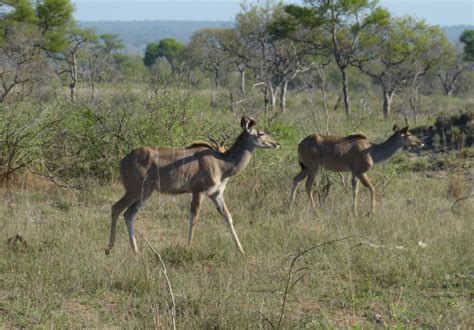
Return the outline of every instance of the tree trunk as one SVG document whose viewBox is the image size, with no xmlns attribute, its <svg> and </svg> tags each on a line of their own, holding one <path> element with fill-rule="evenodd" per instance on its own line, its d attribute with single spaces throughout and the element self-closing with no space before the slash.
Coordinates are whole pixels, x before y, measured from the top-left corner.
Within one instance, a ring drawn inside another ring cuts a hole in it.
<svg viewBox="0 0 474 330">
<path fill-rule="evenodd" d="M 286 80 L 281 88 L 280 101 L 280 110 L 282 113 L 286 112 L 286 93 L 287 95 L 288 80 L 287 82 Z"/>
<path fill-rule="evenodd" d="M 384 88 L 383 93 L 384 100 L 383 105 L 383 111 L 384 119 L 387 119 L 391 111 L 391 106 L 393 99 L 394 94 L 393 90 L 385 90 Z"/>
<path fill-rule="evenodd" d="M 351 113 L 351 108 L 349 94 L 349 84 L 348 80 L 347 69 L 345 68 L 341 68 L 341 71 L 343 83 L 343 93 L 345 110 L 346 116 L 349 117 Z"/>
<path fill-rule="evenodd" d="M 447 74 L 446 72 L 445 76 L 444 76 L 441 74 L 438 75 L 442 83 L 445 95 L 448 96 L 452 95 L 453 90 L 454 90 L 455 81 L 453 78 L 453 81 L 450 81 L 448 72 Z"/>
<path fill-rule="evenodd" d="M 74 103 L 75 101 L 75 88 L 77 81 L 77 65 L 76 54 L 73 54 L 73 56 L 71 66 L 71 75 L 70 92 L 71 102 Z"/>
<path fill-rule="evenodd" d="M 245 88 L 246 88 L 245 83 L 245 68 L 242 68 L 242 70 L 239 66 L 240 80 L 240 90 L 241 94 L 245 94 L 246 93 Z"/>
<path fill-rule="evenodd" d="M 277 91 L 277 89 L 273 88 L 274 87 L 270 85 L 269 92 L 270 90 L 271 102 L 272 111 L 274 111 L 276 107 Z"/>
<path fill-rule="evenodd" d="M 89 70 L 91 89 L 91 99 L 94 99 L 95 89 L 95 73 L 93 61 L 90 58 L 89 61 Z"/>
<path fill-rule="evenodd" d="M 220 71 L 218 66 L 214 66 L 214 80 L 216 89 L 220 89 Z"/>
<path fill-rule="evenodd" d="M 263 90 L 264 98 L 264 107 L 265 119 L 268 124 L 269 116 L 268 117 L 269 110 L 269 106 L 270 102 L 268 94 L 268 87 L 266 86 L 261 90 Z"/>
</svg>

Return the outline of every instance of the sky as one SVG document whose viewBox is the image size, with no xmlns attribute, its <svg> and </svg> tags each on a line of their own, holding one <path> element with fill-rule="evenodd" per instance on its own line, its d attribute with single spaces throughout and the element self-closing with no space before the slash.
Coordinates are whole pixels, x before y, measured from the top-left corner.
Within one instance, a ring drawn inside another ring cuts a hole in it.
<svg viewBox="0 0 474 330">
<path fill-rule="evenodd" d="M 124 21 L 137 20 L 189 20 L 198 21 L 202 20 L 221 21 L 232 21 L 240 9 L 241 0 L 121 0 L 72 0 L 76 8 L 75 19 L 92 21 L 101 20 L 120 20 Z M 424 18 L 429 24 L 446 25 L 474 25 L 474 0 L 379 0 L 380 4 L 388 9 L 396 16 L 410 15 L 420 18 Z M 302 0 L 286 0 L 285 3 L 294 3 L 301 4 Z"/>
</svg>

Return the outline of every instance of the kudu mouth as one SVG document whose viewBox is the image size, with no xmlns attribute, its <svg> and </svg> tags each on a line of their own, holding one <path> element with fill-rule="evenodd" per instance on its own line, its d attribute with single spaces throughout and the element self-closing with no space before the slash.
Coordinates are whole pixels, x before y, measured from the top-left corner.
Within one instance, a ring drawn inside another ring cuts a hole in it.
<svg viewBox="0 0 474 330">
<path fill-rule="evenodd" d="M 278 149 L 280 148 L 280 144 L 275 142 L 269 142 L 262 144 L 262 146 L 263 148 Z"/>
<path fill-rule="evenodd" d="M 416 147 L 414 148 L 418 147 L 420 148 L 424 147 L 424 143 L 420 140 L 416 141 L 414 141 L 409 144 L 410 147 Z"/>
</svg>

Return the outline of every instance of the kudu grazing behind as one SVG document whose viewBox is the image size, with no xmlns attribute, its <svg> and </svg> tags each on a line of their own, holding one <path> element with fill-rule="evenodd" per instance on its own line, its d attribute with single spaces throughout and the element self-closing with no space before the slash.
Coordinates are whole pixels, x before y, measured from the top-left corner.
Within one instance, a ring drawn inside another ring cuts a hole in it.
<svg viewBox="0 0 474 330">
<path fill-rule="evenodd" d="M 422 141 L 408 131 L 408 126 L 401 129 L 395 124 L 393 128 L 393 133 L 385 142 L 378 144 L 370 143 L 366 136 L 359 134 L 351 135 L 343 137 L 314 134 L 308 136 L 299 143 L 298 148 L 299 160 L 302 170 L 294 177 L 290 195 L 290 208 L 294 201 L 297 188 L 301 181 L 307 178 L 306 185 L 306 191 L 314 208 L 315 204 L 312 188 L 320 167 L 336 172 L 348 171 L 352 173 L 353 209 L 354 216 L 357 217 L 357 203 L 359 180 L 369 189 L 371 196 L 371 206 L 369 214 L 372 214 L 375 210 L 375 188 L 368 178 L 367 173 L 375 164 L 389 159 L 400 149 L 404 146 L 414 147 L 422 145 Z"/>
<path fill-rule="evenodd" d="M 255 126 L 255 120 L 244 115 L 241 120 L 242 132 L 231 147 L 227 151 L 223 152 L 216 150 L 206 143 L 196 143 L 186 148 L 142 147 L 134 150 L 124 157 L 120 164 L 120 173 L 125 192 L 124 196 L 116 203 L 112 207 L 110 239 L 106 253 L 109 254 L 115 243 L 117 221 L 121 213 L 126 209 L 124 214 L 131 246 L 134 252 L 138 252 L 134 229 L 134 220 L 140 208 L 155 190 L 162 193 L 173 194 L 192 193 L 192 198 L 189 225 L 188 244 L 191 245 L 195 226 L 199 220 L 200 206 L 204 196 L 210 198 L 225 221 L 238 250 L 243 253 L 242 247 L 233 225 L 233 221 L 226 205 L 223 193 L 229 178 L 242 171 L 250 161 L 252 153 L 256 147 L 277 149 L 280 145 L 263 131 Z"/>
</svg>

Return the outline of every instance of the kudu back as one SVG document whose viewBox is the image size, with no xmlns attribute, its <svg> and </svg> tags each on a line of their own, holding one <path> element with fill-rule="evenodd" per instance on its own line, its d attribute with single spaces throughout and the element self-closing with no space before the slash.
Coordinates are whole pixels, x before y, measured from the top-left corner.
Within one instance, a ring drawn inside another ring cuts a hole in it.
<svg viewBox="0 0 474 330">
<path fill-rule="evenodd" d="M 126 210 L 124 214 L 131 246 L 134 252 L 138 252 L 134 230 L 134 220 L 139 210 L 143 204 L 151 195 L 155 191 L 168 194 L 179 194 L 188 193 L 192 194 L 191 210 L 189 218 L 189 226 L 188 245 L 192 244 L 194 228 L 199 219 L 200 207 L 204 195 L 210 198 L 225 221 L 238 250 L 243 253 L 243 249 L 234 228 L 232 218 L 227 208 L 223 194 L 229 178 L 243 170 L 247 165 L 255 148 L 278 148 L 279 144 L 263 131 L 255 126 L 255 120 L 244 115 L 241 120 L 242 132 L 231 147 L 227 151 L 217 150 L 207 143 L 195 143 L 190 146 L 181 148 L 155 147 L 142 147 L 134 150 L 124 157 L 120 164 L 120 173 L 125 192 L 122 198 L 112 206 L 110 239 L 106 254 L 110 253 L 115 243 L 117 221 L 121 213 Z"/>
<path fill-rule="evenodd" d="M 352 173 L 353 206 L 353 214 L 357 218 L 357 201 L 359 181 L 370 190 L 371 198 L 371 208 L 369 214 L 372 214 L 375 210 L 375 188 L 368 178 L 367 173 L 373 166 L 376 163 L 390 159 L 394 154 L 404 146 L 414 147 L 422 145 L 422 141 L 408 131 L 408 126 L 401 129 L 395 124 L 393 128 L 393 133 L 385 142 L 378 144 L 371 143 L 365 135 L 360 134 L 350 135 L 345 137 L 314 134 L 308 136 L 299 143 L 298 148 L 298 153 L 301 170 L 294 178 L 290 194 L 290 208 L 294 201 L 297 189 L 302 180 L 307 179 L 305 188 L 314 209 L 315 203 L 312 188 L 319 170 L 321 167 L 331 171 L 341 172 L 347 171 Z"/>
</svg>

